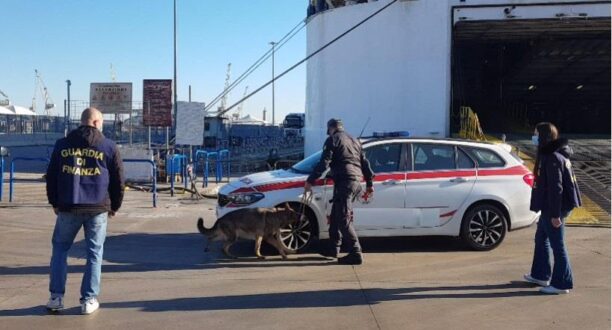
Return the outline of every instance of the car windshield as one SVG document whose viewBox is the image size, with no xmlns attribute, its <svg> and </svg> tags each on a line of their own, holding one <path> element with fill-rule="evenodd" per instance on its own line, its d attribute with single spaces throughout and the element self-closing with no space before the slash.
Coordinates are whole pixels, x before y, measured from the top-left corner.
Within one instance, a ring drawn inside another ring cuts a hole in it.
<svg viewBox="0 0 612 330">
<path fill-rule="evenodd" d="M 293 170 L 299 173 L 308 174 L 312 173 L 313 170 L 316 165 L 319 161 L 320 160 L 322 151 L 319 151 L 299 162 L 293 166 L 292 167 Z"/>
</svg>

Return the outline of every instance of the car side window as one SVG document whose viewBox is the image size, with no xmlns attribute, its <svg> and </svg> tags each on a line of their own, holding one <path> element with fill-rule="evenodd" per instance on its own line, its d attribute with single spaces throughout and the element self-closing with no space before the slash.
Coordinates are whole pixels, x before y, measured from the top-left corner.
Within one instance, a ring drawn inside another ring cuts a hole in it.
<svg viewBox="0 0 612 330">
<path fill-rule="evenodd" d="M 455 169 L 455 149 L 453 145 L 430 144 L 421 144 L 415 143 L 413 146 L 414 170 L 417 171 L 446 170 Z"/>
<path fill-rule="evenodd" d="M 475 164 L 473 160 L 462 150 L 459 148 L 457 148 L 457 169 L 471 169 L 475 168 Z"/>
<path fill-rule="evenodd" d="M 472 156 L 472 158 L 476 160 L 479 168 L 484 168 L 501 167 L 505 166 L 505 161 L 498 155 L 493 151 L 485 149 L 477 148 L 467 148 L 468 153 Z"/>
<path fill-rule="evenodd" d="M 400 159 L 402 144 L 396 143 L 390 143 L 388 144 L 381 144 L 369 147 L 364 150 L 366 159 L 367 158 L 374 173 L 382 173 L 399 171 L 400 165 Z"/>
</svg>

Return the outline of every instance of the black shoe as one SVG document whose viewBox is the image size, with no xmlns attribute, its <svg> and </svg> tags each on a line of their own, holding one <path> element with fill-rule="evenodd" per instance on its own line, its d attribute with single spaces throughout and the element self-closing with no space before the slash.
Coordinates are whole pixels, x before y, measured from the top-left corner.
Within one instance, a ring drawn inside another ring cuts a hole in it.
<svg viewBox="0 0 612 330">
<path fill-rule="evenodd" d="M 339 258 L 338 259 L 338 264 L 345 265 L 360 265 L 364 262 L 363 261 L 362 253 L 357 252 L 351 253 L 343 257 Z"/>
<path fill-rule="evenodd" d="M 337 249 L 324 249 L 319 252 L 322 256 L 330 258 L 336 258 L 338 257 L 338 253 Z"/>
</svg>

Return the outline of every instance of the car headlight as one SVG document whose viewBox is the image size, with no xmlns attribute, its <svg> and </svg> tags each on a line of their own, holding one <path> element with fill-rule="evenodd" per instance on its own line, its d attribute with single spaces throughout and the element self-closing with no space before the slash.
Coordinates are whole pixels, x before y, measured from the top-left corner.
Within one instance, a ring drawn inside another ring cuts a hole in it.
<svg viewBox="0 0 612 330">
<path fill-rule="evenodd" d="M 241 193 L 231 194 L 228 196 L 230 200 L 233 204 L 242 205 L 249 205 L 257 202 L 265 197 L 265 195 L 261 193 L 257 193 L 253 192 L 254 193 Z"/>
</svg>

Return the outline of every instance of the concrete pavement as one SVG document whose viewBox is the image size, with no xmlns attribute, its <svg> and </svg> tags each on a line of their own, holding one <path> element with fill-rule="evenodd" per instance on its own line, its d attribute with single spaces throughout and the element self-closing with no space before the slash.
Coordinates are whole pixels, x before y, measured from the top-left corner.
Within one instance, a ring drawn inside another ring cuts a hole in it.
<svg viewBox="0 0 612 330">
<path fill-rule="evenodd" d="M 151 208 L 149 194 L 129 190 L 122 212 L 109 223 L 104 262 L 100 310 L 92 316 L 78 316 L 79 288 L 85 259 L 81 232 L 70 254 L 68 282 L 65 302 L 67 309 L 58 314 L 48 314 L 44 308 L 48 295 L 48 267 L 54 215 L 43 203 L 0 208 L 0 329 L 52 328 L 57 329 L 122 329 L 126 328 L 181 329 L 209 328 L 224 329 L 305 329 L 309 328 L 394 329 L 469 329 L 473 328 L 520 329 L 610 329 L 610 228 L 567 228 L 567 242 L 573 266 L 576 287 L 571 294 L 563 296 L 545 296 L 519 280 L 530 268 L 535 227 L 511 232 L 499 248 L 489 252 L 466 251 L 456 240 L 443 238 L 379 239 L 364 241 L 366 263 L 361 266 L 339 266 L 315 254 L 292 256 L 290 261 L 283 261 L 276 255 L 262 261 L 252 258 L 252 243 L 246 242 L 237 246 L 237 253 L 247 259 L 225 260 L 216 251 L 204 253 L 205 240 L 196 230 L 196 217 L 203 215 L 210 227 L 214 216 L 214 200 L 192 201 L 186 195 L 173 198 L 162 194 L 158 209 Z"/>
</svg>

